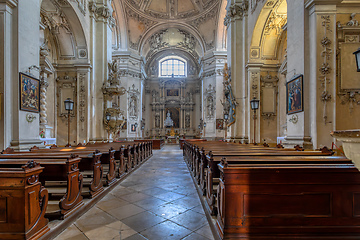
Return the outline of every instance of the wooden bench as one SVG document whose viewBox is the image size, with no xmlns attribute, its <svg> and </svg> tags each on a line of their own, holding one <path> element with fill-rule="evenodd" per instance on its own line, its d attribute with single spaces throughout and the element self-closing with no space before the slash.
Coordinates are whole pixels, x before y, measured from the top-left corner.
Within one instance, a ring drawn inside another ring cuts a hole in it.
<svg viewBox="0 0 360 240">
<path fill-rule="evenodd" d="M 20 168 L 19 165 L 7 168 L 2 166 L 0 168 L 0 239 L 37 239 L 49 231 L 48 220 L 44 217 L 48 202 L 48 191 L 43 187 L 39 181 L 39 176 L 44 168 L 33 161 L 31 161 Z"/>
<path fill-rule="evenodd" d="M 143 139 L 139 140 L 134 140 L 135 142 L 150 141 L 152 142 L 152 149 L 160 149 L 164 146 L 165 142 L 164 139 Z"/>
<path fill-rule="evenodd" d="M 45 159 L 57 157 L 66 157 L 70 154 L 75 154 L 81 158 L 81 160 L 78 165 L 78 166 L 84 177 L 83 186 L 86 186 L 88 190 L 86 192 L 84 188 L 82 194 L 86 197 L 94 198 L 98 195 L 104 190 L 103 185 L 103 168 L 101 164 L 101 158 L 102 154 L 98 151 L 71 151 L 71 149 L 67 149 L 70 151 L 54 152 L 21 152 L 5 153 L 10 152 L 8 148 L 0 155 L 0 159 L 3 158 L 36 158 L 38 159 L 45 158 Z"/>
<path fill-rule="evenodd" d="M 107 187 L 115 183 L 117 174 L 116 175 L 117 168 L 115 160 L 115 151 L 112 147 L 106 146 L 99 147 L 79 146 L 77 147 L 64 147 L 66 148 L 53 147 L 49 149 L 40 149 L 36 147 L 30 149 L 31 152 L 38 153 L 63 154 L 62 153 L 82 154 L 80 155 L 84 157 L 84 154 L 90 154 L 94 152 L 100 152 L 101 154 L 100 160 L 103 168 L 104 177 L 105 181 L 104 183 Z M 83 168 L 85 171 L 84 165 Z"/>
<path fill-rule="evenodd" d="M 49 202 L 48 207 L 46 210 L 46 217 L 53 219 L 56 218 L 64 219 L 80 208 L 83 204 L 83 197 L 81 196 L 83 184 L 83 177 L 79 170 L 78 165 L 82 159 L 74 155 L 68 156 L 52 156 L 51 158 L 43 156 L 36 158 L 37 156 L 12 155 L 8 158 L 0 157 L 0 166 L 7 167 L 19 166 L 23 165 L 31 159 L 41 164 L 44 169 L 39 179 L 43 186 L 47 188 L 49 192 Z M 65 183 L 59 186 L 58 182 L 63 182 Z"/>
<path fill-rule="evenodd" d="M 216 225 L 219 236 L 224 239 L 236 238 L 249 239 L 291 239 L 300 238 L 313 239 L 317 238 L 326 239 L 360 239 L 360 173 L 351 163 L 345 163 L 299 164 L 284 163 L 280 164 L 233 164 L 223 161 L 219 166 L 221 174 L 217 192 L 218 208 L 217 221 Z"/>
</svg>

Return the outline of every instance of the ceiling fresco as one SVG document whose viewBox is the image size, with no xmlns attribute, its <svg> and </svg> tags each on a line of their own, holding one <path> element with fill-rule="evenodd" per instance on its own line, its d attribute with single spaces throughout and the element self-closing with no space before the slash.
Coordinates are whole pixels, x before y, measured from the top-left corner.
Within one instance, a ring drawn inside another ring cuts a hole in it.
<svg viewBox="0 0 360 240">
<path fill-rule="evenodd" d="M 126 21 L 128 44 L 128 48 L 138 51 L 143 56 L 148 58 L 161 48 L 163 50 L 167 48 L 182 48 L 187 51 L 195 58 L 203 56 L 206 51 L 213 50 L 215 46 L 216 32 L 219 19 L 219 11 L 221 0 L 117 0 L 122 2 L 123 10 L 125 14 L 124 18 Z"/>
</svg>

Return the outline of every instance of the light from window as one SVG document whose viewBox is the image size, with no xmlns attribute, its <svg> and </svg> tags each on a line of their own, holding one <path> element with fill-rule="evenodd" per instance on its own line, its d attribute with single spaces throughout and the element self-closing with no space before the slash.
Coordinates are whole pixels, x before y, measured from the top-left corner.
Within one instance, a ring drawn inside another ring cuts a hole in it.
<svg viewBox="0 0 360 240">
<path fill-rule="evenodd" d="M 160 76 L 163 77 L 177 77 L 186 76 L 186 70 L 185 72 L 186 66 L 186 62 L 178 59 L 172 58 L 171 58 L 160 62 Z"/>
</svg>

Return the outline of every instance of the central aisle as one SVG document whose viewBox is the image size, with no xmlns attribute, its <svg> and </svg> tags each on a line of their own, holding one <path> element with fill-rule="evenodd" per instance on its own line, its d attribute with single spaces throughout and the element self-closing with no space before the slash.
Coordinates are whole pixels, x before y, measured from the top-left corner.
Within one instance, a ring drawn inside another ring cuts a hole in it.
<svg viewBox="0 0 360 240">
<path fill-rule="evenodd" d="M 73 224 L 55 239 L 79 240 L 86 239 L 95 240 L 120 239 L 132 240 L 143 239 L 158 240 L 167 239 L 206 240 L 213 239 L 212 234 L 193 182 L 178 145 L 167 145 L 161 150 L 153 150 L 153 156 L 138 169 L 124 180 L 113 190 Z"/>
</svg>

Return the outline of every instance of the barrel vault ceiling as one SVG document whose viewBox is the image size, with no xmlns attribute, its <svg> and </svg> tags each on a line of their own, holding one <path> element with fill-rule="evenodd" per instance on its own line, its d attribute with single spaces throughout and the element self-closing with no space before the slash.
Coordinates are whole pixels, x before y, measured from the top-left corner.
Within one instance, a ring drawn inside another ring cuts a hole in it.
<svg viewBox="0 0 360 240">
<path fill-rule="evenodd" d="M 116 0 L 121 1 L 123 8 L 124 18 L 126 22 L 128 47 L 139 52 L 144 57 L 149 58 L 162 49 L 181 49 L 188 52 L 196 58 L 204 55 L 206 51 L 213 50 L 215 45 L 218 22 L 223 20 L 218 17 L 221 0 Z"/>
</svg>

